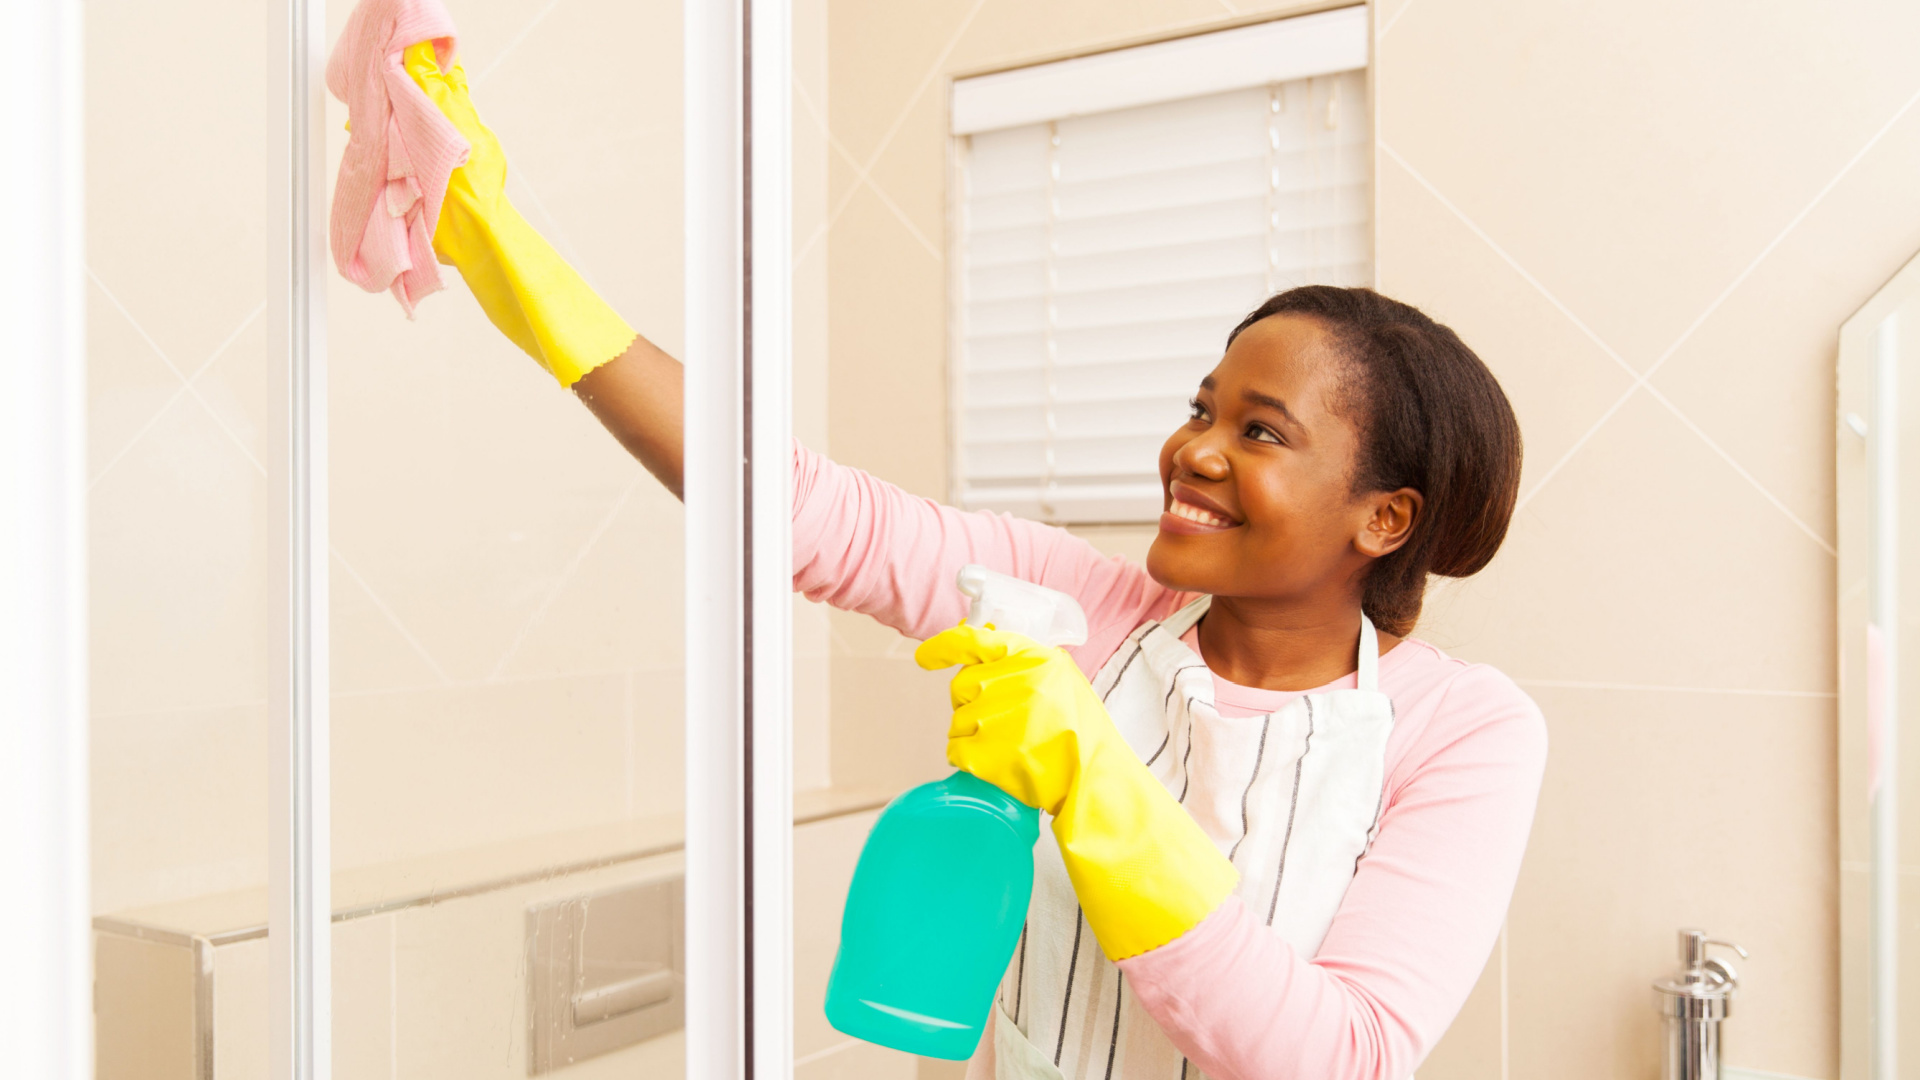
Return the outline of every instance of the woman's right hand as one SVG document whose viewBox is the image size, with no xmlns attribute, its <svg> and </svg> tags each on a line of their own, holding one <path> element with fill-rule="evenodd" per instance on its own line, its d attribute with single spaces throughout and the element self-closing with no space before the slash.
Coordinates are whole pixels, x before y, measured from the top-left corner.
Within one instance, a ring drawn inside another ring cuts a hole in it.
<svg viewBox="0 0 1920 1080">
<path fill-rule="evenodd" d="M 451 175 L 433 238 L 439 261 L 456 267 L 493 324 L 577 395 L 627 449 L 677 496 L 682 493 L 683 429 L 682 373 L 680 364 L 637 334 L 517 212 L 505 195 L 506 159 L 496 136 L 480 120 L 470 98 L 464 70 L 457 62 L 447 71 L 440 70 L 432 41 L 411 45 L 402 55 L 406 72 L 471 145 L 469 159 Z"/>
</svg>

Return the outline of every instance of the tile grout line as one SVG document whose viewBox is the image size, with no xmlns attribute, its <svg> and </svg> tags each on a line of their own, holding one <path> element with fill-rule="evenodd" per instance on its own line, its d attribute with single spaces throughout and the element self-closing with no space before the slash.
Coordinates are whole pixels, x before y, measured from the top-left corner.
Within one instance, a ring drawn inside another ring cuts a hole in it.
<svg viewBox="0 0 1920 1080">
<path fill-rule="evenodd" d="M 164 416 L 187 391 L 187 387 L 184 383 L 177 387 L 147 421 L 130 437 L 125 445 L 110 458 L 88 482 L 89 495 L 95 486 L 119 463 Z"/>
<path fill-rule="evenodd" d="M 194 386 L 194 382 L 265 308 L 265 301 L 261 302 L 200 366 L 192 377 L 186 376 L 89 264 L 87 275 L 118 312 L 181 382 L 183 391 L 197 401 L 218 429 L 228 437 L 246 460 L 263 476 L 268 475 L 264 466 L 240 438 L 219 415 Z M 108 464 L 117 463 L 131 447 L 131 443 Z M 104 467 L 89 483 L 89 490 L 106 471 Z M 151 421 L 137 433 L 143 435 L 153 426 Z M 178 398 L 177 394 L 162 407 L 162 412 Z"/>
<path fill-rule="evenodd" d="M 640 483 L 641 477 L 637 476 L 613 503 L 602 520 L 567 565 L 484 681 L 489 684 L 502 681 L 502 672 L 561 592 L 570 581 L 586 557 L 610 528 Z"/>
<path fill-rule="evenodd" d="M 423 644 L 404 624 L 340 550 L 337 545 L 329 545 L 329 551 L 348 575 L 361 589 L 376 608 L 428 666 L 444 687 L 454 686 L 453 681 L 426 649 Z"/>
<path fill-rule="evenodd" d="M 1403 0 L 1402 4 L 1392 17 L 1376 32 L 1375 37 L 1376 43 L 1387 34 L 1413 5 L 1417 0 Z"/>
<path fill-rule="evenodd" d="M 1890 120 L 1797 217 L 1762 252 L 1654 364 L 1644 372 L 1637 372 L 1589 326 L 1384 140 L 1376 138 L 1377 146 L 1461 222 L 1635 380 L 1517 503 L 1515 513 L 1525 508 L 1561 470 L 1626 403 L 1636 391 L 1644 388 L 1790 521 L 1830 555 L 1836 554 L 1835 549 L 1663 394 L 1649 382 L 1653 374 L 1733 291 L 1812 209 L 1892 125 Z M 1895 115 L 1895 121 L 1920 98 L 1918 93 Z"/>
<path fill-rule="evenodd" d="M 1647 384 L 1644 388 L 1649 395 L 1672 412 L 1677 419 L 1692 431 L 1759 493 L 1830 556 L 1837 558 L 1837 548 L 1798 516 L 1733 457 L 1653 385 Z"/>
<path fill-rule="evenodd" d="M 856 176 L 848 191 L 828 214 L 827 227 L 834 225 L 862 186 L 872 186 L 878 192 L 878 185 L 872 182 L 871 174 L 921 97 L 930 87 L 940 72 L 941 68 L 985 4 L 986 0 L 975 0 L 974 5 L 960 21 L 945 45 L 876 146 L 864 166 L 840 145 L 828 126 L 828 138 L 855 166 Z"/>
<path fill-rule="evenodd" d="M 1920 100 L 1920 91 L 1916 91 L 1868 140 L 1733 280 L 1657 359 L 1645 372 L 1648 378 L 1671 358 L 1679 349 L 1758 268 L 1766 259 L 1880 141 Z"/>
<path fill-rule="evenodd" d="M 531 33 L 559 4 L 561 0 L 550 0 L 547 4 L 528 21 L 521 29 L 500 51 L 479 74 L 469 77 L 469 87 L 477 86 L 489 77 L 525 40 Z"/>
<path fill-rule="evenodd" d="M 880 185 L 869 177 L 864 177 L 862 181 L 851 187 L 840 208 L 844 209 L 863 186 L 873 192 L 876 196 L 900 221 L 914 238 L 938 261 L 944 262 L 944 253 L 925 236 L 918 227 L 884 190 Z M 858 170 L 858 163 L 837 139 L 829 133 L 828 140 L 831 147 Z M 837 211 L 828 219 L 828 228 L 839 215 Z"/>
<path fill-rule="evenodd" d="M 796 1069 L 822 1060 L 858 1045 L 862 1041 L 858 1039 L 848 1039 L 844 1041 L 795 1059 L 792 1066 Z"/>
</svg>

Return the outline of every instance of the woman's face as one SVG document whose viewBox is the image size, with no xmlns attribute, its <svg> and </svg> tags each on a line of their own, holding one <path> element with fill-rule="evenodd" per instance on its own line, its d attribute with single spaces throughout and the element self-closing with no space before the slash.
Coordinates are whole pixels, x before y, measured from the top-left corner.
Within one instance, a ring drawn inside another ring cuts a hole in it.
<svg viewBox="0 0 1920 1080">
<path fill-rule="evenodd" d="M 1330 590 L 1358 590 L 1359 577 L 1372 560 L 1404 541 L 1405 525 L 1383 550 L 1379 512 L 1392 497 L 1352 492 L 1358 435 L 1339 397 L 1348 366 L 1329 334 L 1311 317 L 1283 313 L 1263 320 L 1242 331 L 1198 390 L 1191 419 L 1167 440 L 1159 457 L 1165 508 L 1146 563 L 1153 579 L 1168 587 L 1232 598 L 1300 599 Z"/>
</svg>

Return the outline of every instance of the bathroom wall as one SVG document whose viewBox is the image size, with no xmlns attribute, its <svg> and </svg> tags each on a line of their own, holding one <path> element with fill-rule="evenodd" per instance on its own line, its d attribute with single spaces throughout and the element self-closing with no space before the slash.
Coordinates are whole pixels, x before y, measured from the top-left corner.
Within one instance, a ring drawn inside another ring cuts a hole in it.
<svg viewBox="0 0 1920 1080">
<path fill-rule="evenodd" d="M 1375 8 L 1378 284 L 1456 327 L 1499 374 L 1521 416 L 1528 448 L 1523 500 L 1503 555 L 1479 579 L 1435 589 L 1419 634 L 1465 658 L 1494 663 L 1525 685 L 1549 717 L 1553 751 L 1534 835 L 1505 935 L 1459 1020 L 1420 1077 L 1642 1078 L 1656 1073 L 1658 1025 L 1647 983 L 1672 965 L 1676 928 L 1699 924 L 1752 950 L 1728 1042 L 1733 1064 L 1800 1078 L 1838 1075 L 1832 400 L 1837 327 L 1920 245 L 1920 112 L 1903 46 L 1920 28 L 1920 10 L 1876 3 L 1792 4 L 1386 0 Z M 833 454 L 934 498 L 945 493 L 946 90 L 950 76 L 1303 7 L 1224 0 L 1023 3 L 1007 0 L 831 0 Z M 854 691 L 939 712 L 938 694 L 902 668 L 886 634 L 836 637 L 836 723 Z M 1143 552 L 1146 531 L 1108 528 L 1094 538 L 1112 551 Z M 936 768 L 907 747 L 882 748 L 899 770 Z"/>
</svg>

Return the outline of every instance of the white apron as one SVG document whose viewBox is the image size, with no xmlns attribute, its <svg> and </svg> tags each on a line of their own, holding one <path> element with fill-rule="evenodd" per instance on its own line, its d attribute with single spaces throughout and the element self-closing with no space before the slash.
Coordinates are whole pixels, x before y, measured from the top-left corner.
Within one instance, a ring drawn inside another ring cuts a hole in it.
<svg viewBox="0 0 1920 1080">
<path fill-rule="evenodd" d="M 1122 735 L 1242 875 L 1237 892 L 1251 912 L 1303 956 L 1315 955 L 1376 827 L 1383 800 L 1385 747 L 1394 720 L 1390 700 L 1378 690 L 1376 629 L 1362 616 L 1356 689 L 1304 695 L 1273 715 L 1225 718 L 1215 709 L 1213 677 L 1199 657 L 1180 640 L 1208 609 L 1210 597 L 1201 597 L 1164 621 L 1139 626 L 1092 681 Z M 1035 852 L 1035 880 L 1027 927 L 996 1001 L 995 1050 L 997 1080 L 1191 1080 L 1199 1076 L 1138 1002 L 1085 923 L 1050 827 L 1043 827 Z"/>
</svg>

